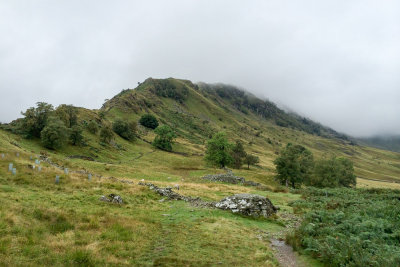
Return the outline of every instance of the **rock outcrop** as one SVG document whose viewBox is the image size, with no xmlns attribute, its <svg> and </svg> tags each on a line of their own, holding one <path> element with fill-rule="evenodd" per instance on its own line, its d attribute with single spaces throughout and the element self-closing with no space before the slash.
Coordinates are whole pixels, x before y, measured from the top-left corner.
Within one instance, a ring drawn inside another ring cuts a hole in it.
<svg viewBox="0 0 400 267">
<path fill-rule="evenodd" d="M 235 194 L 237 195 L 230 196 L 223 199 L 219 202 L 215 204 L 215 207 L 226 210 L 230 210 L 234 213 L 238 213 L 245 216 L 260 217 L 264 217 L 266 218 L 276 213 L 278 209 L 273 205 L 269 199 L 262 196 L 251 194 Z"/>
</svg>

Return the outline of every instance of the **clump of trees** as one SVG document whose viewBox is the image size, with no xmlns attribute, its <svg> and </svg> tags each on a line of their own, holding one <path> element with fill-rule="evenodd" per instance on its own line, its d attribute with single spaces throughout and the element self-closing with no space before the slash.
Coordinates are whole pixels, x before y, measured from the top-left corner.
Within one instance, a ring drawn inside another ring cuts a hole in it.
<svg viewBox="0 0 400 267">
<path fill-rule="evenodd" d="M 206 146 L 207 148 L 205 155 L 205 160 L 212 165 L 222 168 L 228 166 L 239 169 L 245 162 L 248 166 L 248 170 L 250 165 L 254 165 L 259 162 L 259 158 L 253 155 L 249 154 L 244 150 L 243 143 L 239 140 L 236 141 L 235 144 L 229 142 L 224 132 L 217 133 L 208 141 Z"/>
<path fill-rule="evenodd" d="M 276 178 L 281 184 L 295 188 L 299 187 L 303 184 L 316 187 L 340 187 L 338 186 L 350 187 L 356 185 L 356 179 L 352 162 L 348 159 L 344 158 L 333 157 L 328 159 L 322 159 L 315 162 L 311 151 L 300 145 L 294 145 L 290 143 L 281 151 L 280 155 L 274 162 L 277 174 Z"/>
<path fill-rule="evenodd" d="M 139 121 L 139 123 L 143 126 L 147 128 L 154 129 L 156 129 L 157 128 L 159 124 L 155 116 L 154 116 L 150 114 L 145 114 L 143 115 L 142 115 Z"/>
<path fill-rule="evenodd" d="M 76 107 L 69 105 L 61 104 L 63 105 L 58 106 L 56 110 L 55 111 L 56 115 L 59 119 L 63 121 L 66 126 L 66 127 L 70 128 L 77 124 L 78 122 L 78 118 L 77 114 L 78 114 Z"/>
<path fill-rule="evenodd" d="M 311 175 L 308 185 L 309 185 L 321 188 L 326 187 L 337 187 L 342 186 L 347 187 L 356 186 L 356 177 L 354 174 L 354 169 L 353 164 L 350 160 L 346 158 L 336 157 L 331 157 L 333 158 L 319 160 L 315 164 L 313 175 Z"/>
<path fill-rule="evenodd" d="M 24 117 L 21 122 L 19 129 L 22 134 L 27 138 L 36 138 L 34 137 L 40 138 L 41 132 L 45 127 L 48 119 L 54 110 L 54 107 L 50 104 L 43 102 L 37 102 L 36 105 L 38 107 L 32 107 L 21 113 Z"/>
<path fill-rule="evenodd" d="M 72 145 L 79 145 L 83 143 L 83 136 L 81 127 L 77 125 L 78 120 L 77 113 L 77 108 L 71 105 L 61 105 L 55 109 L 52 105 L 44 102 L 37 102 L 36 107 L 32 107 L 21 113 L 25 117 L 19 122 L 18 132 L 22 134 L 27 138 L 40 138 L 43 145 L 50 149 L 59 149 L 70 140 Z"/>
<path fill-rule="evenodd" d="M 112 125 L 112 127 L 113 131 L 123 138 L 127 140 L 131 141 L 135 139 L 137 130 L 136 123 L 137 122 L 127 122 L 120 119 L 117 119 Z"/>
<path fill-rule="evenodd" d="M 172 151 L 172 145 L 174 140 L 177 136 L 175 132 L 167 125 L 163 125 L 158 127 L 155 129 L 156 136 L 152 144 L 157 148 L 167 151 Z"/>
<path fill-rule="evenodd" d="M 311 175 L 314 162 L 312 153 L 304 147 L 300 145 L 294 145 L 289 143 L 278 158 L 274 162 L 276 168 L 277 174 L 276 178 L 281 184 L 295 188 L 300 186 Z"/>
</svg>

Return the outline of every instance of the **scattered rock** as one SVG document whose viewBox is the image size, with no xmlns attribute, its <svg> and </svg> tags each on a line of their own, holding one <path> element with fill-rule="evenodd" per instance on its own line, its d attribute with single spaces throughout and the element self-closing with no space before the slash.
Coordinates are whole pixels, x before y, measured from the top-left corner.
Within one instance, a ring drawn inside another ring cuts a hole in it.
<svg viewBox="0 0 400 267">
<path fill-rule="evenodd" d="M 101 196 L 99 200 L 104 202 L 108 202 L 120 204 L 123 204 L 123 200 L 122 199 L 119 195 L 111 194 L 107 196 L 107 197 L 103 195 L 104 196 Z"/>
<path fill-rule="evenodd" d="M 235 176 L 233 172 L 229 169 L 226 169 L 227 172 L 225 174 L 207 175 L 206 175 L 201 178 L 208 180 L 216 182 L 224 182 L 234 184 L 242 184 L 248 186 L 258 186 L 261 184 L 251 181 L 246 181 L 245 178 L 237 176 Z"/>
<path fill-rule="evenodd" d="M 232 212 L 241 214 L 245 216 L 260 217 L 264 217 L 266 218 L 276 213 L 279 209 L 273 205 L 269 199 L 262 196 L 250 194 L 239 194 L 227 197 L 216 203 L 214 202 L 207 202 L 202 200 L 198 197 L 196 198 L 184 196 L 177 193 L 173 191 L 171 187 L 161 188 L 151 183 L 138 182 L 138 184 L 143 186 L 147 186 L 158 194 L 167 198 L 170 200 L 182 200 L 186 202 L 190 202 L 194 206 L 202 207 L 217 208 L 225 210 L 231 210 Z M 164 201 L 164 198 L 159 201 L 161 202 Z"/>
<path fill-rule="evenodd" d="M 212 202 L 207 202 L 202 200 L 198 197 L 194 198 L 189 196 L 189 197 L 181 195 L 173 191 L 171 187 L 161 188 L 151 183 L 140 182 L 137 184 L 144 186 L 148 186 L 150 190 L 154 191 L 160 195 L 165 197 L 169 199 L 170 200 L 182 200 L 186 202 L 190 202 L 192 205 L 204 207 L 214 207 L 216 203 Z"/>
<path fill-rule="evenodd" d="M 226 210 L 230 210 L 234 213 L 238 213 L 246 216 L 257 217 L 264 217 L 266 218 L 276 213 L 278 209 L 273 205 L 269 199 L 262 196 L 251 194 L 235 194 L 237 195 L 230 196 L 223 199 L 219 202 L 215 204 L 215 207 Z"/>
</svg>

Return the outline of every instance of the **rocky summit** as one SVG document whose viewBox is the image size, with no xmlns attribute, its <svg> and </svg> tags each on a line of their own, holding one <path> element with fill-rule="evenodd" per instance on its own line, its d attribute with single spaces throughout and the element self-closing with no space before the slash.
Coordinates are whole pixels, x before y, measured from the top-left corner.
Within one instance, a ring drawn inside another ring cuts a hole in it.
<svg viewBox="0 0 400 267">
<path fill-rule="evenodd" d="M 261 216 L 266 218 L 276 213 L 276 211 L 279 209 L 273 205 L 269 199 L 262 196 L 257 195 L 253 194 L 235 194 L 237 195 L 230 196 L 223 199 L 215 205 L 218 208 L 226 210 L 230 210 L 234 213 L 238 213 L 247 216 L 257 217 L 261 217 Z"/>
</svg>

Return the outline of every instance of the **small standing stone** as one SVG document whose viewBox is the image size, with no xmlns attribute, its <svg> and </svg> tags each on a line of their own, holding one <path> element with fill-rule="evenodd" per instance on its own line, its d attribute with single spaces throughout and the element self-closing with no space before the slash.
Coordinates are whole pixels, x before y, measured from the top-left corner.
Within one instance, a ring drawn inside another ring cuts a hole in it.
<svg viewBox="0 0 400 267">
<path fill-rule="evenodd" d="M 60 178 L 60 176 L 58 175 L 56 175 L 55 182 L 57 184 L 59 184 Z"/>
<path fill-rule="evenodd" d="M 34 165 L 33 165 L 32 168 L 34 171 L 36 166 Z"/>
<path fill-rule="evenodd" d="M 35 164 L 39 165 L 40 164 L 38 159 L 35 159 Z"/>
<path fill-rule="evenodd" d="M 16 175 L 16 168 L 13 168 L 12 170 L 12 174 L 15 175 Z"/>
<path fill-rule="evenodd" d="M 65 168 L 64 171 L 65 174 L 68 175 L 68 168 Z"/>
<path fill-rule="evenodd" d="M 13 167 L 13 163 L 9 163 L 9 171 L 12 171 Z"/>
<path fill-rule="evenodd" d="M 92 178 L 92 174 L 89 173 L 88 176 L 88 181 L 91 181 Z"/>
</svg>

